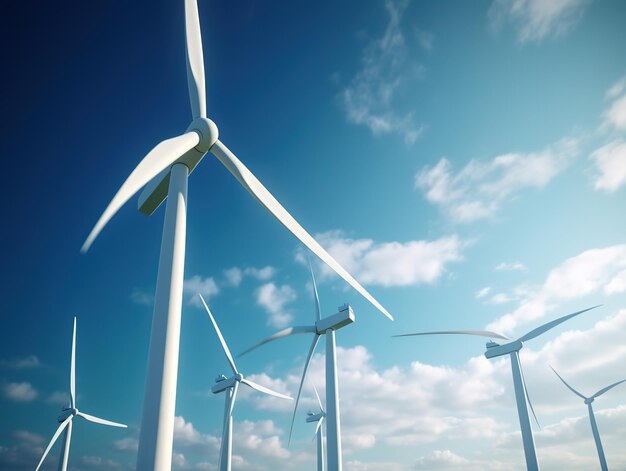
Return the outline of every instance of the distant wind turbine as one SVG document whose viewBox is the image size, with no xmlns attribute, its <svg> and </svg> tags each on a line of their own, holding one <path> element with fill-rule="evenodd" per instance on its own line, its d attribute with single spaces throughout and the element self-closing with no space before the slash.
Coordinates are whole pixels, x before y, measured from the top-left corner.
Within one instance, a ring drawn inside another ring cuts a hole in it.
<svg viewBox="0 0 626 471">
<path fill-rule="evenodd" d="M 143 188 L 138 205 L 141 212 L 150 216 L 167 197 L 157 279 L 137 462 L 137 470 L 167 471 L 171 468 L 180 332 L 184 270 L 188 176 L 209 151 L 213 154 L 252 196 L 310 250 L 387 317 L 392 318 L 385 308 L 374 299 L 285 209 L 252 173 L 218 138 L 218 129 L 215 123 L 207 118 L 205 92 L 205 77 L 199 16 L 196 0 L 185 0 L 186 61 L 189 93 L 193 120 L 183 134 L 162 141 L 147 154 L 130 174 L 111 201 L 84 242 L 81 251 L 85 253 L 107 223 L 130 198 Z"/>
<path fill-rule="evenodd" d="M 290 428 L 289 441 L 291 440 L 296 413 L 303 386 L 312 357 L 321 335 L 326 334 L 326 387 L 327 423 L 326 428 L 327 434 L 326 445 L 328 471 L 342 471 L 341 429 L 340 421 L 339 398 L 336 353 L 335 331 L 354 322 L 355 317 L 351 307 L 347 304 L 341 306 L 336 314 L 322 319 L 319 298 L 314 275 L 311 268 L 312 283 L 315 301 L 315 317 L 316 321 L 314 325 L 290 327 L 278 332 L 254 345 L 240 354 L 241 356 L 267 343 L 290 335 L 312 333 L 313 337 L 305 363 L 298 391 Z"/>
<path fill-rule="evenodd" d="M 571 386 L 559 375 L 555 369 L 549 366 L 566 387 L 579 397 L 583 399 L 588 408 L 589 418 L 599 458 L 602 471 L 608 471 L 608 468 L 604 452 L 594 414 L 592 404 L 596 398 L 600 396 L 616 386 L 622 383 L 626 382 L 626 379 L 619 381 L 601 389 L 591 396 L 587 397 L 583 395 Z"/>
<path fill-rule="evenodd" d="M 258 391 L 269 395 L 286 399 L 293 400 L 292 397 L 273 391 L 250 380 L 244 378 L 244 375 L 239 372 L 232 357 L 231 353 L 209 308 L 201 294 L 198 294 L 210 318 L 233 374 L 229 379 L 222 375 L 216 379 L 216 383 L 211 389 L 212 393 L 217 394 L 224 392 L 226 393 L 224 423 L 220 454 L 220 462 L 219 467 L 220 471 L 231 471 L 232 446 L 232 417 L 238 390 L 240 384 L 244 384 L 249 387 Z"/>
<path fill-rule="evenodd" d="M 317 453 L 317 471 L 325 471 L 324 452 L 324 440 L 322 424 L 326 416 L 326 413 L 324 409 L 318 392 L 314 384 L 313 387 L 319 407 L 319 411 L 316 413 L 309 411 L 306 418 L 306 423 L 316 423 L 316 429 L 314 439 L 316 439 Z"/>
<path fill-rule="evenodd" d="M 80 411 L 76 406 L 75 377 L 76 324 L 76 317 L 74 317 L 71 358 L 70 375 L 70 406 L 62 409 L 62 413 L 58 418 L 59 426 L 44 452 L 36 469 L 38 471 L 42 465 L 47 455 L 61 433 L 64 432 L 63 447 L 58 469 L 61 471 L 66 471 L 67 467 L 72 431 L 72 420 L 77 416 L 92 422 L 117 427 L 126 428 L 126 425 L 113 422 L 90 415 Z"/>
<path fill-rule="evenodd" d="M 486 344 L 487 351 L 485 353 L 485 358 L 493 358 L 509 354 L 510 356 L 515 394 L 522 437 L 525 456 L 528 471 L 538 471 L 539 469 L 527 404 L 529 405 L 535 419 L 538 423 L 535 413 L 529 398 L 518 353 L 523 348 L 523 342 L 533 339 L 562 323 L 574 317 L 600 306 L 595 306 L 590 308 L 567 315 L 551 321 L 536 328 L 515 340 L 502 344 L 491 341 Z M 393 337 L 404 337 L 409 336 L 453 334 L 470 335 L 507 340 L 512 340 L 505 336 L 492 331 L 470 330 L 452 330 L 448 331 L 425 332 L 397 335 Z"/>
</svg>

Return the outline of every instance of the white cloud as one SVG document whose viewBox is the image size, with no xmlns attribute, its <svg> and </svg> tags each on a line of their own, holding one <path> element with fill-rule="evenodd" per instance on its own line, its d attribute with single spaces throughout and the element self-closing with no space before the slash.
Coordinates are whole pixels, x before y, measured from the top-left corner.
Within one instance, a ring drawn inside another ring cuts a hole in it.
<svg viewBox="0 0 626 471">
<path fill-rule="evenodd" d="M 250 267 L 243 268 L 233 267 L 224 271 L 224 274 L 228 285 L 236 287 L 243 281 L 244 276 L 249 276 L 261 281 L 266 281 L 270 279 L 275 275 L 276 271 L 274 267 L 268 265 L 262 268 Z"/>
<path fill-rule="evenodd" d="M 268 314 L 268 325 L 279 328 L 285 327 L 293 318 L 292 314 L 286 310 L 286 305 L 294 301 L 297 297 L 295 290 L 291 286 L 287 285 L 277 286 L 275 283 L 271 282 L 263 285 L 256 290 L 256 302 L 266 310 Z"/>
<path fill-rule="evenodd" d="M 606 112 L 605 117 L 605 123 L 610 125 L 619 130 L 623 130 L 626 129 L 626 95 L 624 95 L 614 101 L 610 107 Z"/>
<path fill-rule="evenodd" d="M 45 439 L 41 435 L 31 432 L 24 430 L 18 430 L 12 433 L 12 434 L 17 440 L 35 445 L 40 445 L 44 443 Z"/>
<path fill-rule="evenodd" d="M 243 279 L 243 273 L 241 269 L 237 267 L 233 267 L 226 270 L 225 269 L 224 274 L 229 285 L 237 287 Z"/>
<path fill-rule="evenodd" d="M 0 361 L 0 366 L 16 369 L 28 369 L 40 367 L 41 363 L 36 355 L 28 355 L 26 357 Z"/>
<path fill-rule="evenodd" d="M 441 207 L 455 222 L 466 223 L 492 217 L 500 208 L 503 202 L 528 188 L 543 188 L 554 178 L 563 171 L 578 154 L 578 142 L 573 139 L 564 139 L 538 152 L 524 154 L 520 153 L 511 153 L 498 156 L 487 162 L 472 160 L 461 170 L 455 174 L 450 161 L 443 157 L 433 168 L 427 166 L 415 175 L 415 186 L 423 191 L 428 201 Z"/>
<path fill-rule="evenodd" d="M 408 4 L 405 0 L 396 1 L 386 0 L 385 5 L 389 19 L 384 35 L 380 38 L 372 40 L 364 50 L 362 60 L 362 68 L 353 79 L 348 87 L 341 92 L 340 97 L 350 122 L 368 127 L 374 135 L 394 133 L 402 136 L 407 144 L 412 144 L 422 133 L 426 126 L 415 124 L 412 113 L 400 114 L 394 110 L 394 100 L 403 86 L 412 79 L 419 78 L 422 73 L 422 67 L 412 62 L 408 53 L 401 27 L 402 16 Z M 432 46 L 432 38 L 425 36 L 419 40 L 423 47 Z"/>
<path fill-rule="evenodd" d="M 9 383 L 4 386 L 4 392 L 6 397 L 11 400 L 18 402 L 28 402 L 32 401 L 37 398 L 38 392 L 30 383 L 26 382 L 22 382 L 20 383 Z"/>
<path fill-rule="evenodd" d="M 130 437 L 117 440 L 113 443 L 113 448 L 118 451 L 127 451 L 135 453 L 138 449 L 138 440 L 135 438 Z"/>
<path fill-rule="evenodd" d="M 152 293 L 148 293 L 138 288 L 134 288 L 131 294 L 131 299 L 133 303 L 144 306 L 153 306 L 154 302 L 154 296 Z"/>
<path fill-rule="evenodd" d="M 389 287 L 394 286 L 408 286 L 435 282 L 445 273 L 447 265 L 453 262 L 460 262 L 463 258 L 461 252 L 466 244 L 456 236 L 445 237 L 432 241 L 416 240 L 405 242 L 386 242 L 378 243 L 370 239 L 352 239 L 348 237 L 341 231 L 330 231 L 316 235 L 317 240 L 325 247 L 334 258 L 360 281 L 365 284 Z M 332 276 L 334 272 L 324 265 L 320 265 L 323 277 Z"/>
<path fill-rule="evenodd" d="M 188 279 L 184 280 L 183 290 L 190 298 L 190 303 L 197 307 L 202 308 L 202 304 L 201 301 L 197 295 L 198 293 L 202 295 L 207 303 L 211 297 L 219 293 L 219 288 L 213 277 L 202 278 L 202 276 L 196 275 Z"/>
<path fill-rule="evenodd" d="M 591 154 L 590 159 L 594 161 L 598 172 L 594 182 L 594 188 L 597 190 L 603 190 L 607 192 L 613 192 L 619 189 L 622 185 L 626 183 L 626 143 L 621 139 L 617 139 L 603 146 L 596 150 Z M 625 108 L 625 117 L 626 115 L 626 106 Z"/>
<path fill-rule="evenodd" d="M 545 38 L 562 36 L 573 28 L 581 19 L 590 0 L 494 0 L 488 12 L 490 23 L 493 29 L 497 31 L 506 23 L 513 23 L 517 30 L 518 42 L 523 43 L 534 41 L 539 42 Z"/>
<path fill-rule="evenodd" d="M 489 298 L 489 302 L 492 304 L 498 305 L 508 303 L 512 301 L 512 300 L 508 294 L 504 293 L 498 293 Z"/>
<path fill-rule="evenodd" d="M 53 404 L 56 404 L 65 406 L 69 404 L 69 394 L 65 392 L 60 391 L 56 391 L 52 393 L 46 398 L 46 402 Z"/>
<path fill-rule="evenodd" d="M 475 293 L 475 298 L 478 299 L 484 298 L 484 297 L 488 295 L 491 290 L 491 286 L 487 286 L 479 290 Z"/>
<path fill-rule="evenodd" d="M 518 271 L 525 272 L 529 270 L 527 268 L 523 263 L 519 262 L 513 262 L 509 263 L 505 262 L 501 262 L 493 269 L 496 271 Z"/>
</svg>

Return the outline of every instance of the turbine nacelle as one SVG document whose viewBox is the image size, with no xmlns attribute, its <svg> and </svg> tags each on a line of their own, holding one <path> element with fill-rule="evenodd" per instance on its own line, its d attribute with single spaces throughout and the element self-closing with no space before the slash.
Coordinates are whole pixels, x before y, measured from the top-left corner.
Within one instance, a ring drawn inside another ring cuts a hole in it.
<svg viewBox="0 0 626 471">
<path fill-rule="evenodd" d="M 515 341 L 502 345 L 498 344 L 494 342 L 489 342 L 486 344 L 487 350 L 484 354 L 486 358 L 492 358 L 512 353 L 520 350 L 524 346 L 520 340 L 515 340 Z"/>
<path fill-rule="evenodd" d="M 355 318 L 354 312 L 349 304 L 345 304 L 339 307 L 339 312 L 331 316 L 316 321 L 315 325 L 316 333 L 319 335 L 326 333 L 327 330 L 337 330 L 354 322 Z"/>
<path fill-rule="evenodd" d="M 240 373 L 234 375 L 229 378 L 218 381 L 211 389 L 211 393 L 218 394 L 228 389 L 234 387 L 235 383 L 243 381 L 244 376 Z"/>
<path fill-rule="evenodd" d="M 71 416 L 76 416 L 79 412 L 77 408 L 64 408 L 62 411 L 61 415 L 59 415 L 57 419 L 59 423 L 61 423 Z"/>
<path fill-rule="evenodd" d="M 306 422 L 309 423 L 317 422 L 322 419 L 326 417 L 326 416 L 325 412 L 321 411 L 316 414 L 311 413 L 310 411 L 307 415 Z"/>
</svg>

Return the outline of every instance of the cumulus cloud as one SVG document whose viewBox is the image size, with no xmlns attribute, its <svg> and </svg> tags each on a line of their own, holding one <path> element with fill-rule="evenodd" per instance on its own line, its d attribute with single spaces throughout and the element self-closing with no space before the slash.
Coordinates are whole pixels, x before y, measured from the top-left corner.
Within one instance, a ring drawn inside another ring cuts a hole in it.
<svg viewBox="0 0 626 471">
<path fill-rule="evenodd" d="M 466 223 L 493 217 L 505 201 L 528 188 L 543 188 L 554 178 L 562 172 L 579 153 L 577 140 L 572 139 L 563 139 L 539 152 L 527 153 L 511 153 L 498 156 L 487 162 L 472 160 L 459 171 L 455 173 L 451 162 L 444 157 L 433 167 L 427 166 L 415 175 L 415 187 L 422 190 L 428 201 L 442 208 L 452 220 L 458 223 Z"/>
<path fill-rule="evenodd" d="M 220 291 L 218 286 L 213 277 L 208 277 L 204 278 L 198 275 L 196 275 L 188 279 L 184 280 L 183 290 L 186 295 L 190 297 L 190 304 L 200 308 L 203 307 L 201 301 L 197 295 L 198 293 L 202 295 L 207 303 L 211 297 L 217 295 Z"/>
<path fill-rule="evenodd" d="M 506 23 L 512 23 L 517 31 L 517 38 L 520 43 L 537 42 L 549 37 L 559 37 L 573 29 L 581 19 L 591 0 L 561 0 L 555 1 L 533 0 L 494 0 L 488 12 L 488 17 L 492 28 L 496 31 L 500 30 Z"/>
<path fill-rule="evenodd" d="M 408 4 L 406 0 L 395 1 L 387 0 L 385 6 L 389 18 L 386 29 L 382 37 L 372 40 L 364 50 L 362 58 L 362 67 L 352 80 L 349 86 L 342 91 L 339 96 L 349 122 L 366 126 L 375 135 L 395 133 L 403 137 L 406 143 L 411 144 L 423 133 L 426 125 L 415 123 L 411 112 L 402 114 L 394 110 L 396 98 L 402 88 L 411 81 L 421 76 L 423 68 L 412 61 L 408 52 L 401 26 L 402 18 Z M 425 32 L 419 32 L 418 39 L 423 48 L 428 50 L 432 49 L 432 34 Z"/>
<path fill-rule="evenodd" d="M 617 139 L 597 149 L 590 155 L 590 159 L 594 162 L 597 172 L 594 182 L 594 188 L 597 190 L 602 190 L 606 192 L 614 192 L 626 183 L 626 143 L 621 139 Z M 625 124 L 626 122 L 626 105 L 625 107 Z"/>
<path fill-rule="evenodd" d="M 38 391 L 28 382 L 15 382 L 6 384 L 3 388 L 5 396 L 9 399 L 16 402 L 28 402 L 32 401 L 38 397 Z"/>
<path fill-rule="evenodd" d="M 275 283 L 271 282 L 263 285 L 256 290 L 256 302 L 265 309 L 268 314 L 268 325 L 279 328 L 285 327 L 293 318 L 292 314 L 287 310 L 286 306 L 297 298 L 296 292 L 291 286 L 287 285 L 277 286 Z"/>
<path fill-rule="evenodd" d="M 266 281 L 270 279 L 275 275 L 276 271 L 274 267 L 268 265 L 262 268 L 250 267 L 241 268 L 237 267 L 232 267 L 224 271 L 224 274 L 228 285 L 238 287 L 246 275 L 261 281 Z"/>
</svg>

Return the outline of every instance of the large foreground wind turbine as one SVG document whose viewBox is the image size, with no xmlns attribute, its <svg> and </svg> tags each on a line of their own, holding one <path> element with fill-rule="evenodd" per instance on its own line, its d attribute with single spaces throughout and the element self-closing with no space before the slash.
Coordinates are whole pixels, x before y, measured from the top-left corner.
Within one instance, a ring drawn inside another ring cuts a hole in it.
<svg viewBox="0 0 626 471">
<path fill-rule="evenodd" d="M 58 470 L 62 471 L 66 471 L 67 467 L 72 431 L 72 422 L 75 416 L 81 417 L 89 421 L 110 426 L 126 428 L 126 425 L 113 422 L 90 415 L 80 411 L 76 406 L 75 377 L 76 324 L 76 316 L 74 322 L 71 357 L 70 378 L 70 406 L 62 409 L 62 413 L 58 418 L 59 426 L 44 452 L 36 469 L 38 471 L 50 450 L 62 432 L 64 433 L 62 453 L 59 462 Z"/>
<path fill-rule="evenodd" d="M 186 55 L 188 83 L 193 120 L 184 133 L 161 142 L 149 152 L 130 174 L 97 222 L 82 247 L 82 252 L 86 252 L 105 225 L 126 202 L 141 189 L 145 187 L 139 199 L 139 210 L 149 216 L 167 198 L 154 306 L 137 464 L 137 469 L 167 471 L 171 465 L 174 415 L 176 391 L 184 267 L 188 176 L 209 151 L 215 156 L 250 194 L 316 255 L 386 316 L 392 317 L 283 207 L 250 171 L 218 138 L 218 129 L 215 123 L 206 117 L 205 78 L 199 17 L 196 0 L 185 0 Z"/>
<path fill-rule="evenodd" d="M 536 328 L 515 340 L 510 339 L 503 335 L 492 331 L 470 330 L 460 330 L 425 332 L 397 335 L 393 337 L 429 335 L 456 334 L 470 335 L 502 339 L 510 342 L 502 344 L 490 341 L 486 344 L 485 358 L 493 358 L 507 354 L 510 356 L 514 387 L 525 457 L 528 471 L 539 471 L 539 465 L 537 459 L 534 440 L 527 405 L 529 405 L 536 421 L 536 416 L 528 395 L 519 357 L 519 352 L 523 346 L 523 342 L 533 339 L 571 318 L 597 307 L 590 308 L 561 317 Z"/>
<path fill-rule="evenodd" d="M 230 351 L 212 314 L 208 306 L 202 296 L 198 294 L 210 318 L 233 374 L 229 379 L 224 376 L 219 376 L 216 380 L 216 384 L 210 389 L 215 395 L 225 391 L 225 408 L 223 432 L 221 444 L 219 469 L 222 471 L 231 471 L 232 445 L 232 417 L 238 390 L 240 384 L 244 384 L 251 388 L 266 394 L 286 399 L 293 400 L 291 397 L 271 390 L 254 382 L 244 378 L 244 375 L 239 372 L 235 364 Z"/>
<path fill-rule="evenodd" d="M 341 306 L 336 314 L 322 319 L 319 298 L 314 275 L 311 269 L 312 283 L 315 300 L 315 317 L 316 321 L 314 325 L 289 327 L 272 335 L 241 353 L 239 357 L 258 347 L 274 340 L 296 334 L 313 333 L 313 338 L 305 362 L 301 380 L 298 391 L 290 428 L 289 440 L 291 439 L 298 403 L 306 376 L 313 354 L 321 336 L 325 333 L 326 339 L 326 360 L 325 371 L 326 375 L 327 433 L 327 464 L 328 471 L 342 471 L 341 429 L 340 422 L 339 397 L 337 371 L 335 331 L 354 322 L 355 317 L 351 307 L 347 304 Z"/>
<path fill-rule="evenodd" d="M 583 395 L 571 386 L 550 366 L 550 367 L 565 386 L 578 396 L 583 399 L 588 408 L 589 418 L 599 458 L 602 471 L 608 471 L 608 468 L 595 417 L 593 410 L 592 404 L 596 398 L 600 396 L 619 384 L 626 382 L 626 379 L 619 381 L 601 389 L 591 396 L 587 397 Z"/>
<path fill-rule="evenodd" d="M 316 439 L 317 457 L 317 471 L 325 471 L 324 452 L 324 438 L 322 425 L 326 416 L 326 412 L 323 407 L 320 397 L 314 384 L 313 387 L 319 407 L 319 411 L 315 413 L 311 411 L 307 412 L 306 423 L 316 423 L 316 430 L 314 439 Z"/>
</svg>

